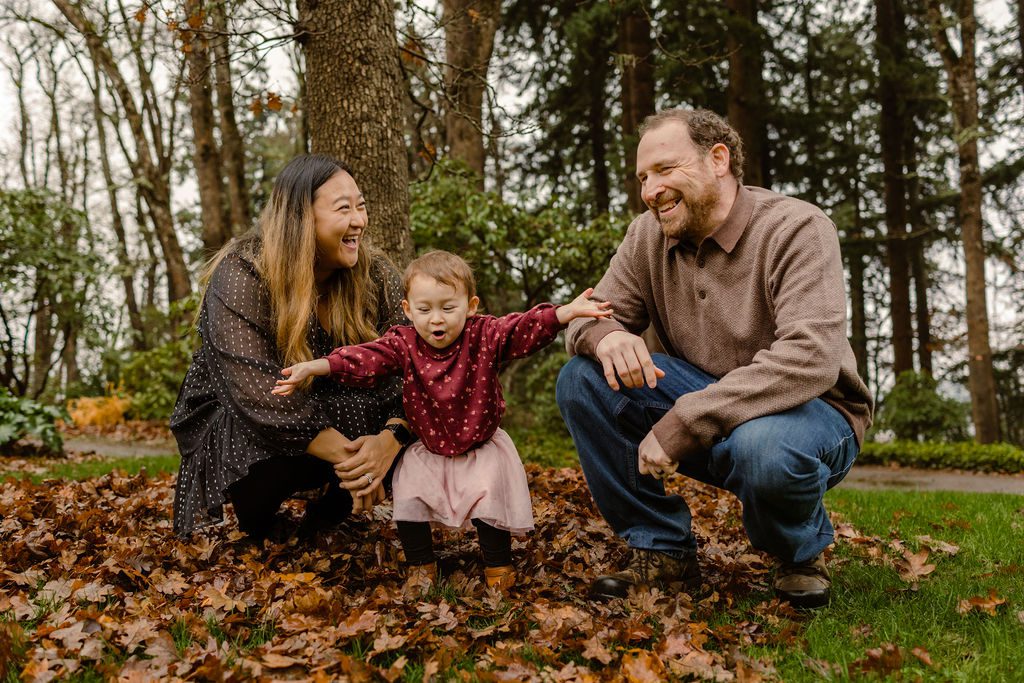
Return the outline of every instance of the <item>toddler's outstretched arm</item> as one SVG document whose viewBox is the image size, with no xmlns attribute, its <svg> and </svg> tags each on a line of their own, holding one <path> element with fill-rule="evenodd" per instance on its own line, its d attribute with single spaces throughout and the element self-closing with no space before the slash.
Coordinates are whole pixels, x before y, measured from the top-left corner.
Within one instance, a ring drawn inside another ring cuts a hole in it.
<svg viewBox="0 0 1024 683">
<path fill-rule="evenodd" d="M 589 298 L 593 293 L 593 288 L 589 288 L 570 303 L 559 307 L 556 311 L 558 322 L 564 325 L 574 319 L 583 317 L 598 318 L 606 318 L 612 315 L 611 303 L 594 301 Z"/>
<path fill-rule="evenodd" d="M 271 393 L 276 395 L 287 396 L 293 393 L 298 386 L 308 378 L 312 376 L 324 376 L 330 374 L 330 364 L 326 358 L 320 358 L 311 361 L 301 362 L 289 367 L 284 368 L 281 373 L 286 378 L 277 380 L 276 384 Z"/>
</svg>

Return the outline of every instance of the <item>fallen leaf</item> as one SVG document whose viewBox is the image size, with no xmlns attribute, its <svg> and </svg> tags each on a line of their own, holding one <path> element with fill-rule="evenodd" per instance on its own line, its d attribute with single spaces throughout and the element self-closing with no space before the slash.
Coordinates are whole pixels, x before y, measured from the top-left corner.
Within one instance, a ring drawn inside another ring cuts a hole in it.
<svg viewBox="0 0 1024 683">
<path fill-rule="evenodd" d="M 926 549 L 917 553 L 903 552 L 902 560 L 897 561 L 896 565 L 900 578 L 906 582 L 915 582 L 924 577 L 932 573 L 935 569 L 936 565 L 927 563 L 929 553 Z"/>
<path fill-rule="evenodd" d="M 934 664 L 928 651 L 921 647 L 915 647 L 911 649 L 911 653 L 919 660 L 927 666 L 934 667 Z"/>
<path fill-rule="evenodd" d="M 990 589 L 988 596 L 984 597 L 973 597 L 965 599 L 961 599 L 958 603 L 957 610 L 959 614 L 966 614 L 972 611 L 983 612 L 995 617 L 998 607 L 1006 602 L 1006 600 L 997 596 L 995 589 Z"/>
<path fill-rule="evenodd" d="M 261 663 L 268 668 L 275 669 L 282 669 L 303 664 L 302 660 L 282 655 L 272 652 L 268 652 L 263 655 L 261 659 Z"/>
<path fill-rule="evenodd" d="M 940 552 L 953 556 L 955 556 L 960 550 L 959 546 L 942 541 L 934 539 L 928 535 L 916 536 L 916 540 L 928 548 L 933 551 Z"/>
<path fill-rule="evenodd" d="M 203 588 L 201 595 L 203 596 L 201 604 L 206 607 L 209 607 L 217 611 L 229 612 L 235 610 L 243 611 L 247 608 L 245 602 L 230 597 L 220 590 L 210 584 Z"/>
<path fill-rule="evenodd" d="M 644 650 L 633 649 L 626 652 L 622 657 L 620 671 L 625 680 L 631 683 L 657 683 L 664 680 L 664 665 L 656 655 Z"/>
<path fill-rule="evenodd" d="M 865 674 L 874 673 L 881 675 L 887 675 L 900 669 L 903 665 L 904 657 L 901 648 L 891 643 L 884 643 L 879 647 L 866 650 L 865 657 L 852 662 L 849 666 L 850 672 L 857 672 Z"/>
<path fill-rule="evenodd" d="M 595 635 L 583 642 L 585 648 L 581 655 L 589 659 L 593 659 L 600 662 L 605 665 L 609 664 L 613 658 L 612 654 L 600 641 L 596 635 Z"/>
</svg>

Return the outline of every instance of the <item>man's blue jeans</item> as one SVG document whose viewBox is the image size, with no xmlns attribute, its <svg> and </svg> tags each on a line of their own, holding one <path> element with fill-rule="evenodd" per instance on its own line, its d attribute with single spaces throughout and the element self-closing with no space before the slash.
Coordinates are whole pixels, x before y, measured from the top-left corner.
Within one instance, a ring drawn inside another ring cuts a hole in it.
<svg viewBox="0 0 1024 683">
<path fill-rule="evenodd" d="M 749 420 L 707 451 L 680 461 L 678 472 L 736 494 L 743 506 L 743 523 L 753 546 L 787 562 L 802 562 L 813 558 L 833 541 L 834 531 L 822 502 L 825 491 L 842 481 L 860 451 L 854 433 L 844 417 L 821 399 L 815 399 L 787 411 Z M 656 550 L 679 556 L 695 553 L 697 544 L 691 530 L 692 516 L 683 498 L 666 494 L 663 482 L 638 472 L 638 444 L 681 395 L 700 390 L 717 380 L 681 359 L 655 353 L 654 364 L 666 373 L 653 388 L 611 390 L 604 378 L 600 364 L 589 358 L 575 357 L 562 369 L 557 382 L 557 402 L 578 451 L 586 480 L 601 514 L 630 547 Z"/>
</svg>

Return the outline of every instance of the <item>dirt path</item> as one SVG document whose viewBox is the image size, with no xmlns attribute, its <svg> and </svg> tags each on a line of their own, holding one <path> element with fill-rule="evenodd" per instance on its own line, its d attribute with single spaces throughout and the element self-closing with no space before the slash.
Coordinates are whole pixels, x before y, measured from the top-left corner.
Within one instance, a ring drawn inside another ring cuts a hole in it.
<svg viewBox="0 0 1024 683">
<path fill-rule="evenodd" d="M 935 470 L 869 465 L 855 465 L 842 483 L 843 487 L 866 489 L 897 489 L 911 491 L 934 491 L 939 490 L 986 493 L 1002 493 L 1024 495 L 1024 475 L 1018 474 L 1013 475 L 966 472 L 958 470 Z"/>
<path fill-rule="evenodd" d="M 107 438 L 99 436 L 64 437 L 64 449 L 69 452 L 74 451 L 84 453 L 93 452 L 103 456 L 123 458 L 132 457 L 141 457 L 161 455 L 174 455 L 178 453 L 176 444 L 173 440 L 159 441 L 133 441 Z"/>
<path fill-rule="evenodd" d="M 1013 475 L 976 473 L 956 470 L 933 470 L 867 465 L 856 465 L 842 483 L 843 487 L 863 489 L 891 489 L 913 491 L 930 491 L 941 490 L 986 493 L 1000 493 L 1024 495 L 1024 474 Z M 65 438 L 65 447 L 68 451 L 91 452 L 110 457 L 137 457 L 176 454 L 177 450 L 174 440 L 149 442 L 131 441 L 94 436 Z"/>
</svg>

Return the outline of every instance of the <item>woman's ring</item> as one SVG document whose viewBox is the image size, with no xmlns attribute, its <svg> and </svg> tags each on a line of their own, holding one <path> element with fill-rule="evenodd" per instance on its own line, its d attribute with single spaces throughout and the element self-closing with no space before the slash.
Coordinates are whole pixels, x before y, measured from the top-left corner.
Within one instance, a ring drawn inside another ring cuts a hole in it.
<svg viewBox="0 0 1024 683">
<path fill-rule="evenodd" d="M 374 481 L 374 477 L 369 473 L 364 473 L 364 475 L 363 475 L 367 480 L 368 485 L 372 485 Z"/>
</svg>

